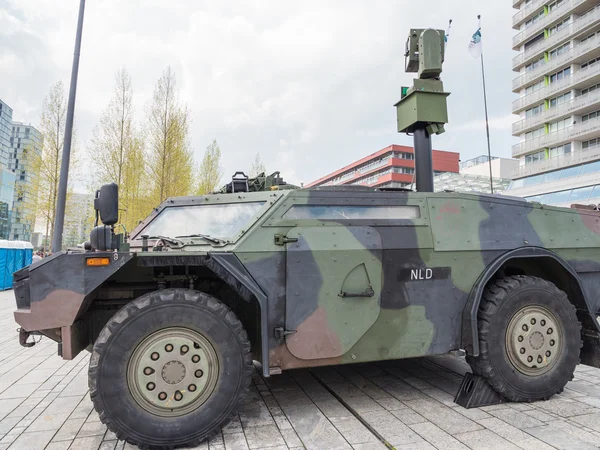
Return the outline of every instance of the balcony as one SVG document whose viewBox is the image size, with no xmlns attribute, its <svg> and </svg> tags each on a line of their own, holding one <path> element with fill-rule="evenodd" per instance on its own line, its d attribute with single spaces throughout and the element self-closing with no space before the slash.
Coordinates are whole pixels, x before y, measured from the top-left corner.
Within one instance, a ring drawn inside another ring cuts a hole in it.
<svg viewBox="0 0 600 450">
<path fill-rule="evenodd" d="M 600 21 L 600 7 L 597 7 L 591 12 L 582 17 L 577 19 L 564 28 L 552 34 L 551 36 L 536 43 L 523 52 L 513 58 L 513 70 L 517 70 L 532 61 L 535 57 L 539 57 L 543 52 L 556 46 L 568 40 L 570 36 L 580 33 Z"/>
<path fill-rule="evenodd" d="M 597 35 L 592 38 L 582 43 L 577 44 L 566 52 L 546 62 L 542 62 L 541 65 L 534 69 L 521 75 L 513 80 L 513 92 L 517 92 L 524 86 L 542 80 L 544 76 L 552 73 L 561 68 L 569 66 L 581 58 L 581 62 L 590 59 L 594 53 L 598 54 L 598 49 L 600 45 L 600 35 Z"/>
<path fill-rule="evenodd" d="M 519 50 L 520 46 L 527 40 L 543 31 L 546 28 L 553 22 L 558 20 L 569 13 L 575 8 L 585 3 L 588 0 L 569 0 L 564 3 L 542 18 L 539 21 L 525 29 L 513 37 L 513 50 Z"/>
<path fill-rule="evenodd" d="M 600 159 L 600 147 L 593 147 L 588 149 L 576 151 L 571 153 L 525 165 L 518 167 L 512 174 L 512 178 L 516 179 L 547 172 L 566 167 L 589 162 Z"/>
<path fill-rule="evenodd" d="M 514 137 L 523 133 L 539 127 L 546 123 L 556 120 L 562 117 L 569 116 L 586 108 L 600 104 L 600 90 L 596 90 L 583 96 L 579 96 L 567 102 L 544 111 L 536 115 L 521 120 L 517 122 L 513 123 L 512 130 Z"/>
<path fill-rule="evenodd" d="M 518 30 L 521 24 L 530 18 L 534 14 L 540 10 L 545 4 L 549 0 L 533 0 L 530 4 L 519 10 L 513 17 L 513 29 Z"/>
<path fill-rule="evenodd" d="M 524 2 L 526 0 L 513 0 L 513 8 L 518 8 L 520 4 Z"/>
<path fill-rule="evenodd" d="M 512 156 L 516 158 L 523 155 L 549 147 L 560 145 L 575 140 L 585 140 L 600 136 L 600 117 L 583 122 L 577 123 L 569 127 L 525 141 L 518 143 L 512 147 Z"/>
<path fill-rule="evenodd" d="M 546 99 L 548 99 L 578 86 L 584 86 L 594 84 L 600 81 L 600 64 L 595 64 L 582 69 L 578 70 L 565 78 L 550 84 L 536 91 L 517 99 L 513 103 L 513 113 L 517 114 L 522 111 Z"/>
</svg>

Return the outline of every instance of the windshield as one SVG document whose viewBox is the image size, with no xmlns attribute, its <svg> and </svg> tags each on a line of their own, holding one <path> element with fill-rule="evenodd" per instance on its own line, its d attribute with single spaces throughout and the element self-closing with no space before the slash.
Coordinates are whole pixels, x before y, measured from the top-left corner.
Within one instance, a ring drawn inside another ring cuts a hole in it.
<svg viewBox="0 0 600 450">
<path fill-rule="evenodd" d="M 221 238 L 228 238 L 237 235 L 248 222 L 264 204 L 264 200 L 259 202 L 224 204 L 211 204 L 175 207 L 166 207 L 138 236 L 142 234 L 152 236 L 165 236 L 172 237 L 197 234 L 203 234 Z"/>
</svg>

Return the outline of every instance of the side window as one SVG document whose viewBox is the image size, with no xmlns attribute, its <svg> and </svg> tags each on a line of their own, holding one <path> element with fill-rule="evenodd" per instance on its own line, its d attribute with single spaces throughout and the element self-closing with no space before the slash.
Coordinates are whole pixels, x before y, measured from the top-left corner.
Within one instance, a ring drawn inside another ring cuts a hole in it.
<svg viewBox="0 0 600 450">
<path fill-rule="evenodd" d="M 328 220 L 402 220 L 417 219 L 421 217 L 419 206 L 407 205 L 379 206 L 313 205 L 294 205 L 283 214 L 283 219 L 305 219 Z"/>
</svg>

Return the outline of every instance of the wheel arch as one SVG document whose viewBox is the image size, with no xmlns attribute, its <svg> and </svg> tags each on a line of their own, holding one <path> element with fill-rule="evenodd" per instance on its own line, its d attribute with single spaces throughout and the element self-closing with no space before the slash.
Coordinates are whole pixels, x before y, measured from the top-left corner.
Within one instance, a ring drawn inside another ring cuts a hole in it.
<svg viewBox="0 0 600 450">
<path fill-rule="evenodd" d="M 593 319 L 591 304 L 585 293 L 580 278 L 572 267 L 564 260 L 554 253 L 546 249 L 538 247 L 523 247 L 503 254 L 486 267 L 473 287 L 462 314 L 461 347 L 469 354 L 473 356 L 479 356 L 478 310 L 485 288 L 496 276 L 507 273 L 508 275 L 521 274 L 537 276 L 552 282 L 560 289 L 564 291 L 577 309 L 578 317 L 584 328 L 600 331 L 600 325 Z"/>
<path fill-rule="evenodd" d="M 263 376 L 268 377 L 269 373 L 268 328 L 268 300 L 266 295 L 234 254 L 230 253 L 213 253 L 206 262 L 206 266 L 211 270 L 224 282 L 232 289 L 239 294 L 244 301 L 251 302 L 255 301 L 258 305 L 260 318 L 260 323 L 257 330 L 259 335 L 261 359 Z M 246 329 L 247 327 L 246 318 L 239 318 Z"/>
</svg>

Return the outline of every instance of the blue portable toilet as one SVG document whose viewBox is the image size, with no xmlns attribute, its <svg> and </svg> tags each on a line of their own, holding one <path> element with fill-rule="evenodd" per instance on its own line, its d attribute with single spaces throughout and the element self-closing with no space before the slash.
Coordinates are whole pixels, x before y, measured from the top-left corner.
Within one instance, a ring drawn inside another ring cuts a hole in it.
<svg viewBox="0 0 600 450">
<path fill-rule="evenodd" d="M 31 243 L 23 241 L 16 241 L 0 240 L 0 290 L 12 289 L 12 281 L 13 273 L 31 264 L 33 253 L 33 247 Z"/>
</svg>

